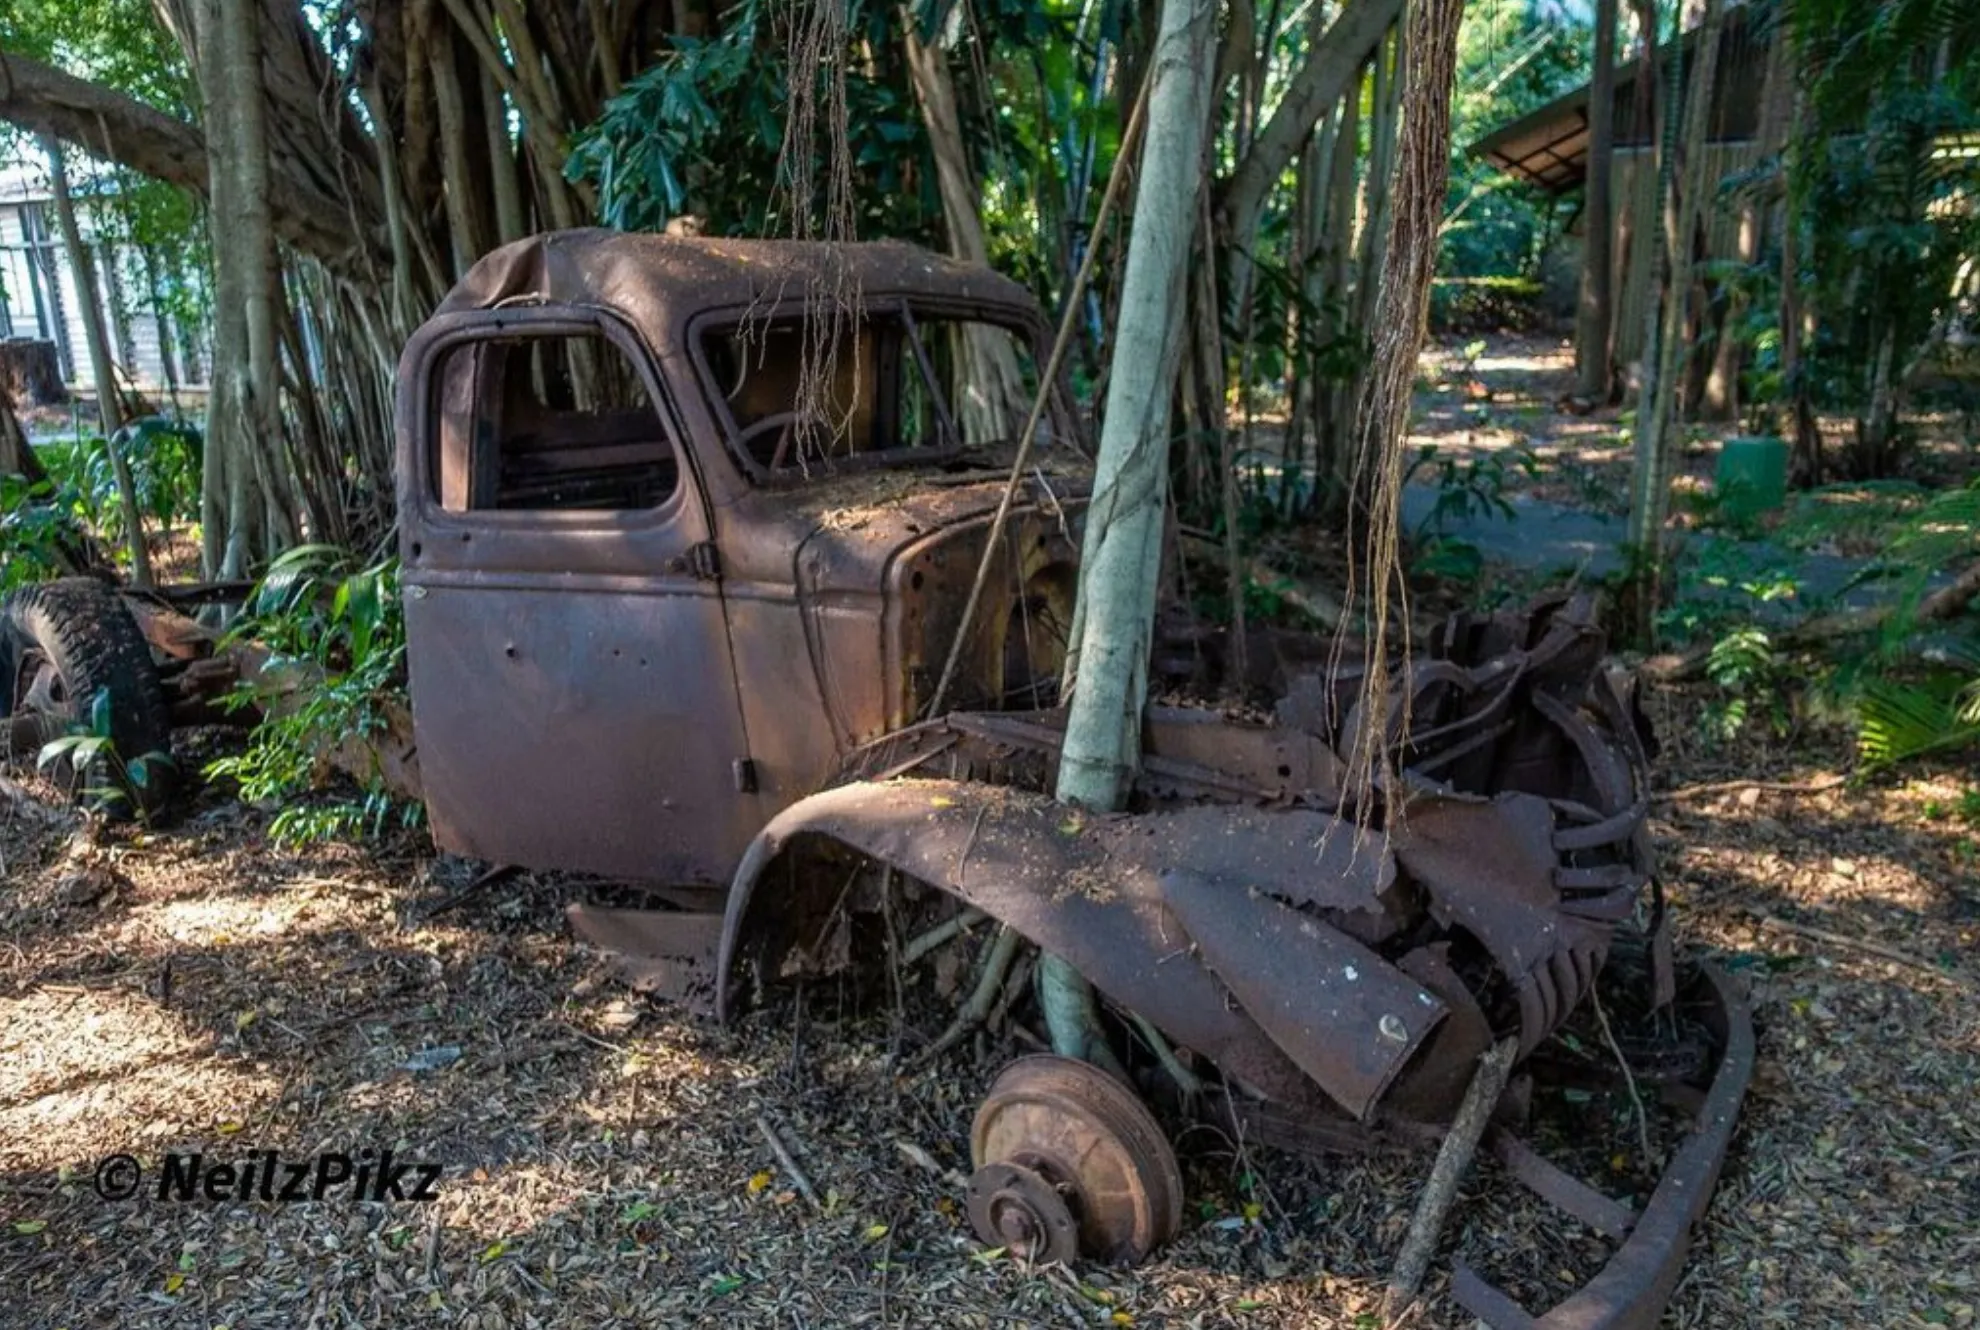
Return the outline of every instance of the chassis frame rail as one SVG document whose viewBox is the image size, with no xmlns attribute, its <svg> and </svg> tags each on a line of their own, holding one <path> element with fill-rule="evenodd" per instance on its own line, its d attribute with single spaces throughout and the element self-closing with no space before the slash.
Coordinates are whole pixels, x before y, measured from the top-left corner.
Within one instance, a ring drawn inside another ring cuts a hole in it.
<svg viewBox="0 0 1980 1330">
<path fill-rule="evenodd" d="M 1536 1194 L 1610 1237 L 1627 1235 L 1603 1269 L 1579 1291 L 1543 1314 L 1534 1315 L 1460 1259 L 1454 1265 L 1452 1292 L 1459 1304 L 1496 1330 L 1654 1330 L 1684 1270 L 1693 1231 L 1711 1202 L 1754 1068 L 1755 1042 L 1749 1002 L 1731 979 L 1708 962 L 1697 965 L 1722 1049 L 1694 1129 L 1679 1147 L 1640 1214 L 1591 1190 L 1513 1138 L 1501 1137 L 1496 1148 L 1516 1178 Z"/>
</svg>

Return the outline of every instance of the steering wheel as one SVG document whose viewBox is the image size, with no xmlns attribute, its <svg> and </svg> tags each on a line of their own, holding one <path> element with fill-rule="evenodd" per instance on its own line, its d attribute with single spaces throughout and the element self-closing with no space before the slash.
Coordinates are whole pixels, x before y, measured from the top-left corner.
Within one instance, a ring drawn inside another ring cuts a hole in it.
<svg viewBox="0 0 1980 1330">
<path fill-rule="evenodd" d="M 752 423 L 740 431 L 736 443 L 752 457 L 772 470 L 778 469 L 784 464 L 791 440 L 799 426 L 815 427 L 824 423 L 815 414 L 793 409 L 770 414 Z M 776 444 L 769 460 L 765 462 L 760 452 L 752 446 L 753 442 L 768 436 L 776 432 Z"/>
</svg>

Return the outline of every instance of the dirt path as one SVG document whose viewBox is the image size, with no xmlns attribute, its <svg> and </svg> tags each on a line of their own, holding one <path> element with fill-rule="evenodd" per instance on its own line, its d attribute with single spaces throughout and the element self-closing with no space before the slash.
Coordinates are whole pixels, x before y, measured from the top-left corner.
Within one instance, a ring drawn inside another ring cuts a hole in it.
<svg viewBox="0 0 1980 1330">
<path fill-rule="evenodd" d="M 1190 1194 L 1185 1237 L 1146 1269 L 1033 1272 L 976 1249 L 946 1170 L 967 1169 L 966 1124 L 996 1059 L 960 1054 L 913 1078 L 888 1074 L 889 1019 L 849 1012 L 839 992 L 814 990 L 722 1031 L 628 994 L 562 928 L 558 886 L 524 876 L 423 921 L 420 913 L 467 878 L 414 844 L 287 855 L 260 839 L 266 818 L 209 796 L 170 830 L 92 836 L 43 789 L 44 799 L 0 797 L 0 1327 L 677 1326 L 1368 1326 L 1423 1165 L 1417 1161 L 1307 1163 L 1196 1133 L 1184 1143 Z M 1669 807 L 1657 825 L 1686 938 L 1713 949 L 1754 987 L 1762 1060 L 1748 1115 L 1669 1324 L 1701 1327 L 1970 1325 L 1980 1302 L 1980 1123 L 1970 1092 L 1980 1070 L 1980 826 L 1960 821 L 1958 784 L 1941 776 L 1890 790 L 1803 797 L 1738 793 Z M 100 1158 L 198 1151 L 220 1161 L 267 1149 L 295 1159 L 368 1148 L 442 1166 L 437 1202 L 104 1201 L 91 1185 Z M 1530 1288 L 1563 1291 L 1554 1257 L 1592 1245 L 1570 1230 L 1535 1247 L 1488 1169 L 1462 1204 L 1431 1286 L 1440 1290 L 1450 1247 L 1527 1270 Z M 1707 754 L 1679 741 L 1662 772 L 1674 784 L 1766 766 L 1766 754 Z M 1759 914 L 1787 916 L 1921 957 L 1926 969 L 1768 929 Z M 760 1113 L 781 1129 L 822 1196 L 814 1211 L 778 1170 L 755 1125 Z M 1674 740 L 1695 731 L 1687 702 L 1663 697 L 1659 721 Z M 1805 744 L 1791 775 L 1820 774 L 1842 754 Z M 1469 1324 L 1441 1301 L 1424 1326 Z"/>
</svg>

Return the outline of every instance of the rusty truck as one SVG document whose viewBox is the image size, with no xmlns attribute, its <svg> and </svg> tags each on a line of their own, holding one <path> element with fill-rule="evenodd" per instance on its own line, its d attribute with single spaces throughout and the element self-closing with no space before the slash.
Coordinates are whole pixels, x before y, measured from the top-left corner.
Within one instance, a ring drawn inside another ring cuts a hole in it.
<svg viewBox="0 0 1980 1330">
<path fill-rule="evenodd" d="M 573 905 L 575 931 L 619 956 L 640 983 L 727 1016 L 791 977 L 910 963 L 909 940 L 951 936 L 986 952 L 1027 942 L 1072 965 L 1101 996 L 1092 1057 L 1027 1054 L 997 1077 L 973 1123 L 968 1210 L 983 1241 L 1041 1258 L 1141 1258 L 1178 1231 L 1184 1184 L 1161 1117 L 1212 1113 L 1253 1140 L 1318 1151 L 1406 1148 L 1438 1139 L 1485 1050 L 1512 1039 L 1520 1063 L 1490 1138 L 1513 1178 L 1611 1243 L 1608 1263 L 1559 1306 L 1533 1313 L 1460 1262 L 1454 1298 L 1494 1327 L 1646 1327 L 1657 1322 L 1712 1192 L 1753 1064 L 1749 1009 L 1723 974 L 1675 955 L 1646 831 L 1652 739 L 1586 600 L 1562 596 L 1444 621 L 1414 660 L 1368 659 L 1353 641 L 1268 633 L 1254 644 L 1249 709 L 1198 701 L 1220 664 L 1218 630 L 1170 622 L 1154 652 L 1138 773 L 1124 813 L 1068 809 L 1051 798 L 1091 476 L 1081 418 L 1066 383 L 1037 381 L 1050 359 L 1038 302 L 1006 277 L 903 245 L 720 240 L 579 230 L 534 237 L 483 257 L 405 347 L 397 381 L 397 499 L 411 710 L 409 755 L 438 846 L 492 864 L 575 871 L 643 885 L 632 903 Z M 174 714 L 210 701 L 226 655 L 186 608 L 212 588 L 162 595 L 59 582 L 16 599 L 0 632 L 0 679 L 16 739 L 45 733 L 102 696 L 120 743 L 167 744 Z M 1604 981 L 1670 1048 L 1633 1077 L 1677 1125 L 1660 1179 L 1643 1196 L 1613 1197 L 1544 1155 L 1523 1125 L 1552 1078 L 1603 1079 L 1566 1031 Z M 1030 460 L 1016 467 L 1014 417 L 982 391 L 988 362 L 1044 403 Z M 1410 705 L 1377 734 L 1356 710 L 1366 673 L 1383 670 Z M 1351 783 L 1344 756 L 1357 735 L 1385 747 L 1390 777 Z M 959 671 L 938 700 L 942 666 L 960 637 Z"/>
</svg>

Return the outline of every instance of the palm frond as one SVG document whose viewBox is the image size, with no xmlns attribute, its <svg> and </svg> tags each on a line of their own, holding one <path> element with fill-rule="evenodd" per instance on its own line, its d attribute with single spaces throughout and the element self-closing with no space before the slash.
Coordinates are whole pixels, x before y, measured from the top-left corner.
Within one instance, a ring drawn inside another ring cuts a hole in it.
<svg viewBox="0 0 1980 1330">
<path fill-rule="evenodd" d="M 1858 705 L 1858 754 L 1866 770 L 1876 770 L 1933 752 L 1957 750 L 1980 742 L 1980 710 L 1974 709 L 1969 698 L 1974 682 L 1947 673 L 1918 684 L 1879 678 L 1866 683 Z"/>
</svg>

